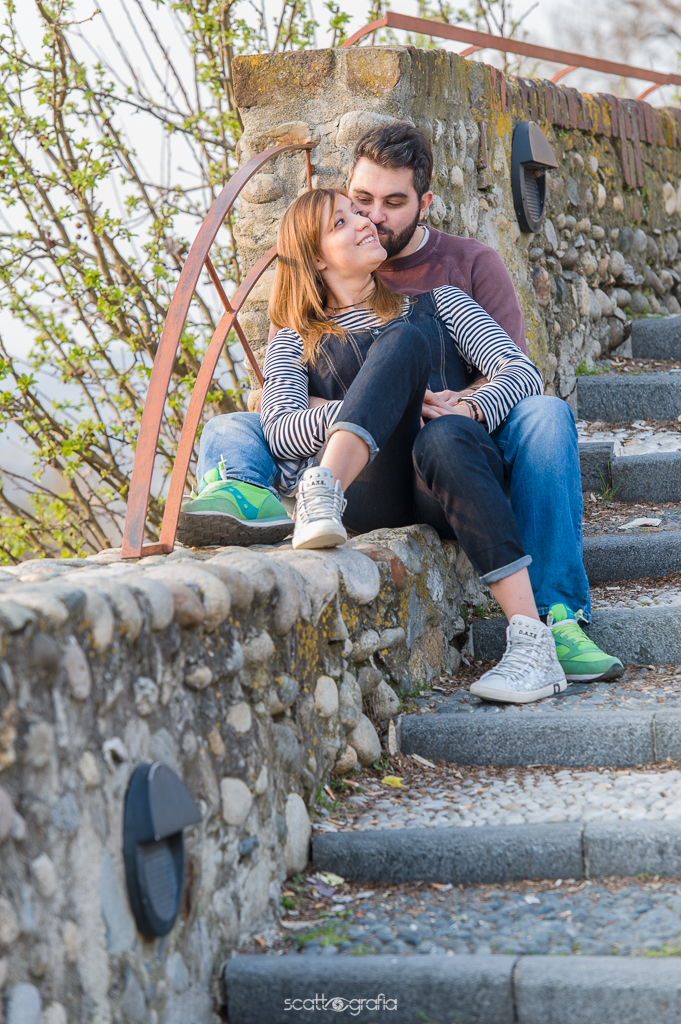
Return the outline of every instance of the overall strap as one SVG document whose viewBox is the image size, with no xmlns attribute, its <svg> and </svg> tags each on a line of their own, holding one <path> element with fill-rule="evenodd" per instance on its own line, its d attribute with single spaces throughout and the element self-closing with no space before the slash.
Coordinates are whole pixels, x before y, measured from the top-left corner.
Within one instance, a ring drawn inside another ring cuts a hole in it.
<svg viewBox="0 0 681 1024">
<path fill-rule="evenodd" d="M 433 292 L 431 291 L 410 297 L 410 309 L 406 315 L 409 316 L 414 312 L 436 317 L 439 315 Z"/>
</svg>

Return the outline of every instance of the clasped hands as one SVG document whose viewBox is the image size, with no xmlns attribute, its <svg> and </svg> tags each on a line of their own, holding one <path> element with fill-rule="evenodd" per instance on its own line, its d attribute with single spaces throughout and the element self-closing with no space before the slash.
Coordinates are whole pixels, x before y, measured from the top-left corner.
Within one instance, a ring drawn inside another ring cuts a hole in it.
<svg viewBox="0 0 681 1024">
<path fill-rule="evenodd" d="M 458 392 L 446 390 L 437 393 L 426 389 L 422 410 L 422 417 L 425 422 L 445 415 L 463 415 L 471 419 L 473 414 L 469 405 L 460 400 L 473 392 Z"/>
<path fill-rule="evenodd" d="M 467 388 L 460 392 L 448 390 L 437 392 L 426 390 L 422 408 L 422 427 L 428 421 L 446 415 L 462 415 L 474 419 L 474 414 L 470 404 L 461 400 L 465 398 L 474 396 L 475 388 Z"/>
</svg>

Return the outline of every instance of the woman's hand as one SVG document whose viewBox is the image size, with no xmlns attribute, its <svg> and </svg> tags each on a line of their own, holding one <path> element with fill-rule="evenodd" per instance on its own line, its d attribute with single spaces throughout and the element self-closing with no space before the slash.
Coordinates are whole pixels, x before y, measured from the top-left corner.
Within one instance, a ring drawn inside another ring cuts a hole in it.
<svg viewBox="0 0 681 1024">
<path fill-rule="evenodd" d="M 458 404 L 462 396 L 461 393 L 450 391 L 436 393 L 426 390 L 422 410 L 422 419 L 426 421 L 446 415 L 465 415 L 472 419 L 472 411 L 469 405 L 465 403 Z"/>
<path fill-rule="evenodd" d="M 309 396 L 308 403 L 308 408 L 314 408 L 322 406 L 325 404 L 329 404 L 331 400 L 329 400 L 314 396 Z"/>
</svg>

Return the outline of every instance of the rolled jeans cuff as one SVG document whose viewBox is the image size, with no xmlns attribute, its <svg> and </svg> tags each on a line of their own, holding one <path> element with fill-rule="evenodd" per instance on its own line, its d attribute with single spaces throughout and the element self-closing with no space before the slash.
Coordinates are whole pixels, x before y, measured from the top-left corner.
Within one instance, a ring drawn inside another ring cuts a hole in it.
<svg viewBox="0 0 681 1024">
<path fill-rule="evenodd" d="M 327 439 L 334 431 L 342 430 L 353 433 L 359 437 L 366 443 L 369 448 L 369 462 L 373 461 L 379 450 L 373 437 L 368 431 L 359 425 L 348 422 L 341 421 L 337 421 L 327 430 Z"/>
<path fill-rule="evenodd" d="M 480 577 L 482 582 L 488 585 L 497 582 L 510 576 L 529 566 L 532 562 L 532 557 L 529 555 L 525 555 L 513 562 L 492 571 Z"/>
</svg>

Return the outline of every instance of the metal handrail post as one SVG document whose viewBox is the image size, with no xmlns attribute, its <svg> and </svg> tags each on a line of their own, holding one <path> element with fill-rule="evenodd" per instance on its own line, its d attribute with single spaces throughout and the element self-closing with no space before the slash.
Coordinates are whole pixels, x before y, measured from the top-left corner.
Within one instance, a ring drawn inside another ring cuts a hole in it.
<svg viewBox="0 0 681 1024">
<path fill-rule="evenodd" d="M 147 510 L 159 434 L 174 362 L 191 301 L 212 244 L 231 207 L 250 178 L 267 162 L 286 152 L 306 151 L 306 173 L 309 186 L 312 172 L 309 153 L 315 143 L 280 144 L 254 156 L 235 174 L 211 207 L 188 254 L 170 305 L 155 357 L 141 422 L 129 493 L 121 554 L 122 558 L 138 558 L 142 554 Z M 254 267 L 238 290 L 241 306 L 263 270 L 256 275 Z M 237 334 L 249 359 L 258 367 L 240 327 L 236 325 Z M 159 553 L 167 547 L 164 543 L 149 545 L 144 553 Z M 215 332 L 209 351 L 219 333 L 233 313 L 226 313 Z M 218 356 L 231 327 L 238 323 L 235 312 L 219 347 Z M 221 300 L 230 304 L 222 288 Z M 248 290 L 242 291 L 248 281 Z"/>
<path fill-rule="evenodd" d="M 173 549 L 180 512 L 186 478 L 205 402 L 222 348 L 252 287 L 276 258 L 277 250 L 274 246 L 263 255 L 240 285 L 232 299 L 232 310 L 224 314 L 212 338 L 201 364 L 186 413 L 174 462 L 159 542 L 163 553 Z"/>
</svg>

